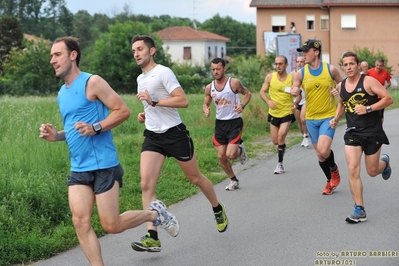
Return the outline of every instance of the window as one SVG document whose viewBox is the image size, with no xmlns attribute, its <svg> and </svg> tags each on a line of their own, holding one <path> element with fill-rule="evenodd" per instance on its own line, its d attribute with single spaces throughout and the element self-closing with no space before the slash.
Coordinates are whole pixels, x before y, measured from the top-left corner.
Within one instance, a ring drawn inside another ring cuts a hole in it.
<svg viewBox="0 0 399 266">
<path fill-rule="evenodd" d="M 184 47 L 183 55 L 183 59 L 186 60 L 190 60 L 191 58 L 191 47 Z"/>
<path fill-rule="evenodd" d="M 212 58 L 211 47 L 208 47 L 208 59 L 211 60 Z"/>
<path fill-rule="evenodd" d="M 284 32 L 285 30 L 286 20 L 286 16 L 284 15 L 274 15 L 276 16 L 271 16 L 272 33 L 273 32 Z"/>
<path fill-rule="evenodd" d="M 315 22 L 315 16 L 313 15 L 306 15 L 306 26 L 307 28 L 305 29 L 310 30 L 314 30 Z"/>
<path fill-rule="evenodd" d="M 221 49 L 221 58 L 224 58 L 225 56 L 224 52 L 224 48 L 222 46 Z"/>
<path fill-rule="evenodd" d="M 321 15 L 320 20 L 320 24 L 321 30 L 329 30 L 329 15 Z"/>
<path fill-rule="evenodd" d="M 217 49 L 217 45 L 216 47 L 215 45 L 214 50 L 215 57 L 218 57 Z"/>
<path fill-rule="evenodd" d="M 354 14 L 342 14 L 341 17 L 341 29 L 356 29 L 356 15 Z"/>
</svg>

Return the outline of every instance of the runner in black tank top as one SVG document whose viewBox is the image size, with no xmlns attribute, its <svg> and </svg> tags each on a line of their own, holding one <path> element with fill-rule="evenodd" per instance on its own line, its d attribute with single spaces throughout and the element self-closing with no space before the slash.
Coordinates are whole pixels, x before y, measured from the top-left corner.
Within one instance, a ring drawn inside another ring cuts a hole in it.
<svg viewBox="0 0 399 266">
<path fill-rule="evenodd" d="M 345 154 L 348 166 L 349 183 L 355 206 L 354 212 L 346 218 L 346 222 L 351 223 L 355 223 L 367 221 L 363 200 L 363 186 L 360 174 L 361 168 L 360 166 L 363 153 L 365 154 L 365 164 L 368 175 L 374 177 L 380 173 L 385 181 L 390 177 L 391 173 L 390 160 L 388 154 L 381 154 L 381 148 L 383 144 L 389 144 L 388 139 L 382 127 L 382 121 L 379 115 L 378 111 L 389 106 L 393 102 L 392 98 L 386 90 L 376 79 L 359 73 L 360 65 L 357 55 L 352 52 L 347 52 L 342 56 L 343 68 L 347 77 L 337 86 L 340 91 L 340 97 L 335 117 L 330 121 L 330 125 L 333 129 L 337 126 L 340 117 L 345 111 L 347 127 L 344 135 L 345 149 Z"/>
<path fill-rule="evenodd" d="M 345 111 L 347 123 L 347 127 L 353 134 L 367 136 L 373 136 L 377 134 L 382 130 L 382 123 L 381 119 L 377 119 L 379 116 L 378 112 L 372 112 L 366 115 L 358 115 L 354 112 L 355 106 L 360 105 L 370 106 L 375 103 L 379 100 L 377 95 L 370 95 L 365 91 L 363 83 L 365 75 L 361 75 L 358 83 L 355 88 L 352 92 L 348 92 L 345 86 L 347 79 L 344 79 L 341 84 L 341 89 L 340 96 L 343 100 Z"/>
</svg>

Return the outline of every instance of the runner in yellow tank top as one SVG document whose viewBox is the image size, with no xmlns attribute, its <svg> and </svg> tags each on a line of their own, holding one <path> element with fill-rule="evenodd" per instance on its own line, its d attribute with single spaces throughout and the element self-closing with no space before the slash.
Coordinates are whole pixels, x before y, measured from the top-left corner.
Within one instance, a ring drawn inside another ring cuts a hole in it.
<svg viewBox="0 0 399 266">
<path fill-rule="evenodd" d="M 293 97 L 290 93 L 292 84 L 292 78 L 291 74 L 287 74 L 286 69 L 288 65 L 287 57 L 281 55 L 276 57 L 275 62 L 276 68 L 276 72 L 267 75 L 260 91 L 260 95 L 264 101 L 268 104 L 269 108 L 268 114 L 269 112 L 268 120 L 270 123 L 270 133 L 273 144 L 278 146 L 278 162 L 274 174 L 281 174 L 285 172 L 282 162 L 285 151 L 285 139 L 291 123 L 295 121 L 295 117 L 293 111 L 301 99 L 301 96 L 297 97 L 296 101 L 293 105 Z M 269 97 L 266 94 L 268 91 Z"/>
<path fill-rule="evenodd" d="M 343 80 L 338 70 L 335 66 L 322 62 L 320 58 L 322 49 L 320 42 L 315 40 L 307 40 L 301 47 L 296 50 L 303 53 L 306 65 L 295 74 L 291 93 L 295 96 L 299 95 L 301 86 L 305 90 L 306 98 L 306 125 L 318 158 L 319 164 L 327 179 L 326 187 L 322 190 L 322 194 L 327 195 L 332 194 L 333 190 L 339 185 L 340 181 L 339 171 L 334 159 L 334 154 L 331 148 L 332 141 L 335 133 L 335 129 L 330 127 L 329 122 L 335 115 L 336 107 L 336 102 L 334 96 L 338 96 L 338 92 L 335 86 Z"/>
<path fill-rule="evenodd" d="M 306 116 L 305 117 L 307 120 L 322 119 L 331 117 L 335 115 L 336 105 L 335 99 L 330 90 L 331 87 L 335 87 L 335 82 L 331 76 L 328 64 L 322 61 L 318 70 L 313 71 L 308 64 L 303 67 L 303 74 L 302 87 L 307 95 L 307 99 L 312 99 L 307 102 Z M 316 77 L 310 72 L 318 72 Z"/>
</svg>

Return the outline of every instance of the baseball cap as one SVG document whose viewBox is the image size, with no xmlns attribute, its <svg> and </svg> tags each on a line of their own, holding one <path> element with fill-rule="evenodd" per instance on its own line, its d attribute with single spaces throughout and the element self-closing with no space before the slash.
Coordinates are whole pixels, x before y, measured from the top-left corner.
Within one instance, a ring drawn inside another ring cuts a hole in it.
<svg viewBox="0 0 399 266">
<path fill-rule="evenodd" d="M 308 40 L 302 44 L 302 47 L 298 48 L 297 49 L 298 52 L 306 51 L 312 48 L 316 49 L 317 50 L 321 51 L 321 42 L 316 40 Z"/>
</svg>

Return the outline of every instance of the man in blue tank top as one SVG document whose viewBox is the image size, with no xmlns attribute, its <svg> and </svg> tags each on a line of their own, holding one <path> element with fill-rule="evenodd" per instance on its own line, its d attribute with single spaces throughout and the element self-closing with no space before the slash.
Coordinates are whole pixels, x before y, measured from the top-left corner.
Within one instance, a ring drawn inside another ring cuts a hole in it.
<svg viewBox="0 0 399 266">
<path fill-rule="evenodd" d="M 91 224 L 91 217 L 94 205 L 96 202 L 100 220 L 104 230 L 110 233 L 119 233 L 147 222 L 152 222 L 154 226 L 160 226 L 166 229 L 170 235 L 177 236 L 179 229 L 179 223 L 172 214 L 166 211 L 165 205 L 160 200 L 154 200 L 146 211 L 129 211 L 119 214 L 119 190 L 122 185 L 123 170 L 119 163 L 115 146 L 112 137 L 111 129 L 117 126 L 129 118 L 130 112 L 126 104 L 104 79 L 99 76 L 79 71 L 79 63 L 81 54 L 78 40 L 73 37 L 61 37 L 54 41 L 51 51 L 51 58 L 50 62 L 54 68 L 56 76 L 63 79 L 65 83 L 59 91 L 58 102 L 63 121 L 64 129 L 59 131 L 51 124 L 47 123 L 40 126 L 40 133 L 39 137 L 51 142 L 60 141 L 66 141 L 69 150 L 71 174 L 68 178 L 68 196 L 73 222 L 80 245 L 91 265 L 105 265 L 102 258 L 100 244 Z"/>
<path fill-rule="evenodd" d="M 374 78 L 359 73 L 360 65 L 359 60 L 356 54 L 352 52 L 347 52 L 342 56 L 343 68 L 347 77 L 339 84 L 337 88 L 340 92 L 340 97 L 337 108 L 335 117 L 330 121 L 330 127 L 335 128 L 341 116 L 345 111 L 347 127 L 344 137 L 345 145 L 345 155 L 348 166 L 350 188 L 355 205 L 355 211 L 345 219 L 347 223 L 355 223 L 367 221 L 363 200 L 363 185 L 360 175 L 362 154 L 365 153 L 365 163 L 367 172 L 370 176 L 374 177 L 380 173 L 385 181 L 391 176 L 390 157 L 386 154 L 381 154 L 381 148 L 383 144 L 390 144 L 382 126 L 382 121 L 378 111 L 391 105 L 393 102 L 392 98 L 385 88 Z"/>
</svg>

